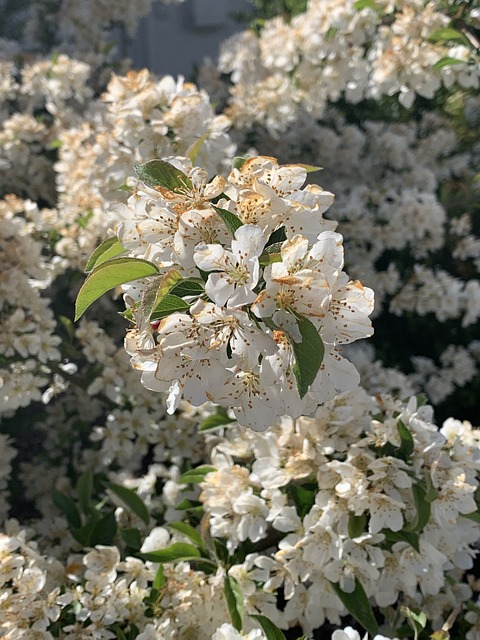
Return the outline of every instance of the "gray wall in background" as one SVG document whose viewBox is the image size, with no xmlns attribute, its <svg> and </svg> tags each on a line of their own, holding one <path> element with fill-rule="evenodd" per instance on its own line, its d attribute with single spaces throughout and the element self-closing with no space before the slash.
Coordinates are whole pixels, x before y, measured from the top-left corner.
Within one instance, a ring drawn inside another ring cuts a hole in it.
<svg viewBox="0 0 480 640">
<path fill-rule="evenodd" d="M 185 0 L 182 4 L 174 5 L 154 4 L 151 14 L 142 20 L 135 38 L 124 42 L 124 52 L 132 59 L 134 68 L 146 68 L 160 75 L 167 74 L 175 75 L 182 74 L 189 80 L 194 64 L 200 64 L 204 57 L 216 58 L 220 44 L 229 36 L 244 29 L 246 25 L 233 19 L 232 14 L 236 11 L 251 12 L 252 6 L 247 0 Z"/>
</svg>

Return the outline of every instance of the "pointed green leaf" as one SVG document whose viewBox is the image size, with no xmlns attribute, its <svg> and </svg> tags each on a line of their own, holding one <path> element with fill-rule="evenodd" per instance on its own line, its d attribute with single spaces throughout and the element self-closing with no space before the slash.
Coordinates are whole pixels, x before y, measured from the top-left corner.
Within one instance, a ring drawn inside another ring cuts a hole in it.
<svg viewBox="0 0 480 640">
<path fill-rule="evenodd" d="M 472 44 L 463 32 L 457 30 L 450 27 L 445 27 L 437 30 L 432 33 L 427 39 L 432 42 L 453 42 L 464 45 L 471 48 Z"/>
<path fill-rule="evenodd" d="M 94 251 L 90 257 L 85 268 L 85 272 L 88 273 L 92 271 L 98 265 L 121 254 L 126 252 L 126 249 L 121 245 L 116 236 L 113 236 L 102 242 Z"/>
<path fill-rule="evenodd" d="M 406 460 L 408 459 L 414 450 L 414 441 L 412 436 L 409 430 L 401 420 L 397 421 L 397 430 L 399 434 L 401 441 L 400 447 L 398 448 L 398 452 L 403 459 Z"/>
<path fill-rule="evenodd" d="M 183 312 L 188 310 L 190 305 L 181 298 L 175 295 L 166 294 L 156 306 L 150 317 L 150 321 L 158 320 L 171 314 L 177 312 Z"/>
<path fill-rule="evenodd" d="M 239 156 L 235 156 L 232 161 L 232 168 L 240 170 L 248 159 L 247 157 Z"/>
<path fill-rule="evenodd" d="M 285 636 L 281 630 L 268 618 L 262 615 L 250 615 L 250 617 L 258 622 L 262 628 L 267 640 L 286 640 Z"/>
<path fill-rule="evenodd" d="M 172 522 L 168 523 L 168 527 L 176 531 L 189 538 L 199 548 L 203 548 L 204 544 L 201 536 L 198 530 L 189 524 L 185 522 Z"/>
<path fill-rule="evenodd" d="M 425 487 L 426 491 L 425 494 L 425 498 L 426 502 L 430 503 L 434 501 L 437 497 L 439 493 L 437 489 L 433 484 L 432 480 L 431 475 L 428 469 L 424 470 Z"/>
<path fill-rule="evenodd" d="M 197 158 L 199 152 L 205 141 L 208 139 L 209 133 L 206 133 L 202 136 L 191 145 L 187 153 L 187 155 L 193 165 Z"/>
<path fill-rule="evenodd" d="M 199 427 L 199 431 L 202 432 L 209 431 L 231 423 L 235 421 L 234 419 L 230 418 L 225 410 L 218 410 L 217 412 L 210 415 L 201 423 Z"/>
<path fill-rule="evenodd" d="M 90 506 L 93 487 L 93 474 L 91 470 L 88 470 L 81 475 L 77 482 L 77 486 L 76 487 L 81 507 L 86 514 Z"/>
<path fill-rule="evenodd" d="M 179 169 L 166 161 L 155 159 L 134 167 L 136 172 L 140 179 L 148 186 L 155 189 L 159 188 L 159 190 L 164 189 L 179 194 L 191 191 L 193 187 L 190 178 Z"/>
<path fill-rule="evenodd" d="M 363 626 L 366 631 L 374 637 L 378 631 L 378 625 L 371 606 L 364 590 L 358 579 L 355 579 L 355 587 L 353 592 L 349 593 L 343 591 L 340 587 L 338 583 L 331 583 L 336 593 L 351 615 Z"/>
<path fill-rule="evenodd" d="M 424 487 L 417 483 L 412 486 L 412 492 L 416 509 L 416 515 L 412 522 L 404 526 L 404 531 L 421 532 L 429 521 L 430 517 L 431 509 L 430 503 L 426 501 L 425 497 L 426 495 L 426 491 Z"/>
<path fill-rule="evenodd" d="M 117 531 L 117 526 L 114 511 L 106 515 L 96 522 L 91 532 L 90 537 L 89 546 L 102 545 L 110 545 L 112 544 Z"/>
<path fill-rule="evenodd" d="M 356 515 L 352 513 L 349 515 L 348 526 L 348 534 L 350 538 L 356 538 L 360 536 L 365 533 L 366 528 L 367 520 L 366 514 Z"/>
<path fill-rule="evenodd" d="M 243 224 L 239 217 L 237 215 L 225 209 L 219 207 L 213 206 L 214 210 L 218 213 L 231 235 L 235 237 L 235 233 Z"/>
<path fill-rule="evenodd" d="M 142 543 L 141 536 L 140 532 L 138 528 L 124 528 L 120 530 L 120 535 L 127 545 L 136 551 L 140 550 Z"/>
<path fill-rule="evenodd" d="M 224 582 L 224 593 L 230 617 L 232 624 L 237 631 L 241 632 L 243 627 L 244 609 L 244 597 L 239 584 L 233 577 L 226 575 Z"/>
<path fill-rule="evenodd" d="M 316 483 L 309 486 L 300 486 L 292 484 L 288 485 L 287 489 L 288 495 L 291 496 L 296 508 L 299 517 L 303 519 L 305 516 L 311 509 L 315 503 L 315 498 L 318 491 L 318 487 Z"/>
<path fill-rule="evenodd" d="M 106 483 L 106 487 L 121 499 L 121 501 L 147 525 L 150 523 L 150 515 L 146 506 L 142 499 L 138 496 L 136 492 L 126 487 L 112 483 Z"/>
<path fill-rule="evenodd" d="M 451 66 L 459 64 L 465 64 L 465 61 L 463 60 L 447 56 L 440 59 L 432 66 L 432 70 L 435 71 L 441 69 L 445 67 Z"/>
<path fill-rule="evenodd" d="M 317 172 L 318 171 L 323 170 L 323 168 L 318 166 L 303 163 L 299 163 L 294 166 L 299 166 L 304 169 L 305 169 L 307 173 Z"/>
<path fill-rule="evenodd" d="M 79 542 L 83 546 L 90 546 L 90 542 L 92 533 L 95 527 L 97 522 L 100 519 L 99 514 L 100 513 L 93 511 L 89 519 L 84 526 L 70 529 L 72 535 L 78 543 Z"/>
<path fill-rule="evenodd" d="M 361 10 L 365 8 L 369 8 L 377 12 L 381 11 L 382 9 L 383 8 L 379 5 L 373 0 L 357 0 L 354 4 L 354 9 L 359 10 Z"/>
<path fill-rule="evenodd" d="M 202 482 L 207 474 L 211 472 L 215 472 L 217 470 L 215 467 L 208 465 L 202 465 L 184 473 L 178 478 L 177 482 L 180 484 L 193 484 Z"/>
<path fill-rule="evenodd" d="M 291 343 L 295 357 L 295 363 L 293 370 L 296 379 L 299 395 L 303 398 L 307 392 L 309 387 L 315 379 L 322 363 L 324 355 L 324 344 L 316 328 L 311 321 L 304 317 L 296 315 L 298 327 L 302 336 L 302 342 L 295 342 L 292 338 Z"/>
<path fill-rule="evenodd" d="M 172 289 L 171 293 L 174 295 L 179 297 L 196 296 L 202 295 L 204 292 L 204 281 L 199 278 L 189 278 L 183 280 Z"/>
<path fill-rule="evenodd" d="M 159 565 L 153 584 L 153 588 L 159 591 L 166 585 L 167 581 L 167 579 L 164 573 L 163 565 Z"/>
<path fill-rule="evenodd" d="M 391 542 L 405 542 L 411 546 L 419 553 L 419 534 L 409 531 L 404 531 L 404 530 L 395 532 L 389 529 L 383 529 L 382 532 L 387 540 Z"/>
<path fill-rule="evenodd" d="M 276 253 L 270 252 L 265 251 L 259 258 L 259 262 L 262 267 L 264 267 L 270 264 L 271 264 L 282 261 L 282 257 L 280 253 Z"/>
<path fill-rule="evenodd" d="M 199 549 L 195 546 L 187 543 L 176 542 L 163 549 L 137 554 L 142 560 L 158 563 L 166 563 L 178 561 L 186 561 L 195 558 L 200 558 L 201 556 Z"/>
<path fill-rule="evenodd" d="M 175 506 L 176 510 L 183 511 L 188 511 L 192 514 L 203 514 L 203 505 L 201 502 L 194 500 L 184 499 Z"/>
<path fill-rule="evenodd" d="M 148 284 L 143 293 L 141 303 L 141 309 L 147 321 L 156 307 L 167 294 L 178 284 L 183 280 L 183 277 L 177 269 L 172 269 Z"/>
<path fill-rule="evenodd" d="M 106 261 L 95 268 L 89 275 L 82 286 L 78 294 L 75 306 L 75 322 L 79 319 L 90 305 L 108 291 L 124 284 L 146 277 L 158 274 L 158 269 L 154 264 L 142 259 L 125 257 L 123 258 L 119 257 Z"/>
<path fill-rule="evenodd" d="M 479 510 L 466 514 L 459 514 L 463 517 L 471 520 L 476 523 L 480 524 L 480 510 Z"/>
<path fill-rule="evenodd" d="M 54 504 L 65 516 L 68 522 L 71 527 L 81 527 L 81 517 L 77 507 L 73 499 L 57 490 L 58 489 L 53 489 L 52 496 Z"/>
</svg>

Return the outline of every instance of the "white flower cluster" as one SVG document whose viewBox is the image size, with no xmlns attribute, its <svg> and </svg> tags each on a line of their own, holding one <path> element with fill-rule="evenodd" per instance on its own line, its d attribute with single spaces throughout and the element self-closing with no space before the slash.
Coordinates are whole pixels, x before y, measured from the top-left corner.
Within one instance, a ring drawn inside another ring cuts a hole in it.
<svg viewBox="0 0 480 640">
<path fill-rule="evenodd" d="M 418 122 L 390 123 L 365 120 L 358 124 L 349 123 L 339 110 L 330 108 L 321 122 L 305 117 L 294 123 L 277 139 L 272 139 L 264 132 L 257 132 L 257 146 L 267 153 L 278 153 L 281 158 L 293 157 L 324 166 L 323 178 L 337 196 L 330 212 L 340 223 L 346 246 L 346 267 L 350 275 L 375 289 L 375 317 L 386 326 L 398 327 L 407 317 L 414 318 L 420 328 L 429 323 L 433 331 L 444 337 L 437 354 L 421 354 L 413 344 L 408 347 L 412 357 L 422 355 L 432 361 L 436 378 L 448 378 L 448 385 L 431 396 L 427 379 L 416 374 L 411 380 L 412 389 L 428 392 L 432 401 L 442 402 L 463 384 L 459 370 L 449 372 L 442 361 L 442 354 L 450 345 L 453 335 L 439 325 L 454 321 L 467 330 L 455 336 L 470 352 L 470 358 L 478 372 L 478 359 L 470 344 L 479 338 L 475 328 L 480 317 L 480 242 L 475 210 L 477 196 L 473 182 L 478 164 L 477 146 L 466 146 L 447 118 L 434 112 L 423 114 Z M 471 99 L 465 105 L 478 105 L 478 100 Z"/>
<path fill-rule="evenodd" d="M 247 159 L 231 172 L 227 181 L 219 175 L 209 182 L 205 170 L 193 168 L 187 159 L 175 158 L 141 166 L 139 173 L 165 171 L 176 180 L 151 184 L 133 194 L 126 205 L 117 205 L 114 212 L 125 219 L 117 229 L 118 240 L 131 256 L 149 260 L 159 267 L 159 275 L 124 287 L 124 297 L 137 325 L 127 334 L 125 345 L 134 367 L 143 371 L 142 381 L 149 389 L 168 392 L 168 410 L 173 414 L 181 397 L 196 406 L 211 401 L 233 411 L 240 424 L 264 430 L 285 413 L 293 417 L 309 412 L 339 392 L 356 387 L 360 379 L 354 367 L 340 355 L 340 346 L 371 335 L 372 330 L 368 315 L 373 311 L 373 292 L 347 276 L 343 269 L 342 236 L 334 231 L 336 224 L 321 217 L 333 200 L 333 195 L 314 184 L 301 189 L 308 175 L 305 166 L 280 165 L 270 156 Z M 196 286 L 196 293 L 172 297 L 178 309 L 162 318 L 146 311 L 145 300 L 173 277 L 172 293 L 178 278 Z"/>
<path fill-rule="evenodd" d="M 224 171 L 235 152 L 235 147 L 227 133 L 231 121 L 225 116 L 215 114 L 207 94 L 181 78 L 177 80 L 168 75 L 158 80 L 146 70 L 129 72 L 126 76 L 114 75 L 101 99 L 90 104 L 89 112 L 77 126 L 62 130 L 58 136 L 61 146 L 55 169 L 57 176 L 58 204 L 58 221 L 56 225 L 62 238 L 55 249 L 73 265 L 81 269 L 101 236 L 113 223 L 106 213 L 107 203 L 122 197 L 120 189 L 132 184 L 133 165 L 158 157 L 177 154 L 185 155 L 193 149 L 198 163 L 205 167 L 210 173 Z"/>
<path fill-rule="evenodd" d="M 479 435 L 468 423 L 449 419 L 439 431 L 431 422 L 431 407 L 417 407 L 414 397 L 406 405 L 385 396 L 370 399 L 362 389 L 343 394 L 319 409 L 313 418 L 284 419 L 264 435 L 230 427 L 213 451 L 211 460 L 218 470 L 205 475 L 200 498 L 209 517 L 211 536 L 226 539 L 231 554 L 248 539 L 259 549 L 247 557 L 244 563 L 229 569 L 244 589 L 247 611 L 265 606 L 264 599 L 281 588 L 287 602 L 283 611 L 269 612 L 276 624 L 284 628 L 299 624 L 308 632 L 323 625 L 326 620 L 335 625 L 346 612 L 331 583 L 339 586 L 343 592 L 352 593 L 358 580 L 371 600 L 379 607 L 393 606 L 400 599 L 409 606 L 421 607 L 432 620 L 441 620 L 443 607 L 453 607 L 471 596 L 467 586 L 449 581 L 472 567 L 480 524 L 463 516 L 477 510 L 474 498 L 480 466 Z"/>
<path fill-rule="evenodd" d="M 140 640 L 188 638 L 199 640 L 264 640 L 266 636 L 251 616 L 265 615 L 283 630 L 300 625 L 309 639 L 327 621 L 336 627 L 331 640 L 367 640 L 350 627 L 341 630 L 341 617 L 348 613 L 339 591 L 348 597 L 359 582 L 374 607 L 420 607 L 438 628 L 453 608 L 471 599 L 472 589 L 461 579 L 473 566 L 480 525 L 466 516 L 477 509 L 473 495 L 478 487 L 480 434 L 469 423 L 451 419 L 439 430 L 431 421 L 431 407 L 418 407 L 413 397 L 407 405 L 384 395 L 374 399 L 359 389 L 339 396 L 318 409 L 314 417 L 286 418 L 263 434 L 233 426 L 206 438 L 212 452 L 202 460 L 215 466 L 204 476 L 198 501 L 204 515 L 195 539 L 201 544 L 203 561 L 213 566 L 205 572 L 192 561 L 162 562 L 160 571 L 154 555 L 183 544 L 191 550 L 192 530 L 184 527 L 197 524 L 195 513 L 172 512 L 164 526 L 142 525 L 142 544 L 132 556 L 121 541 L 83 548 L 63 531 L 62 521 L 50 511 L 51 531 L 41 520 L 30 530 L 22 529 L 14 519 L 7 522 L 0 538 L 0 587 L 2 594 L 0 633 L 13 640 L 19 640 L 35 632 L 42 640 L 87 638 L 110 640 L 119 628 L 126 633 L 134 627 Z M 226 580 L 234 580 L 243 594 L 245 625 L 241 632 L 231 624 L 228 601 L 224 594 Z M 123 532 L 138 526 L 139 518 L 127 519 L 124 508 L 118 508 L 114 517 Z M 474 640 L 478 620 L 473 607 L 465 616 L 472 626 L 467 639 Z M 177 502 L 191 495 L 190 488 L 180 482 Z M 373 636 L 377 640 L 396 637 L 395 629 L 385 627 L 384 633 Z M 227 542 L 226 560 L 206 550 L 218 548 Z M 52 546 L 49 540 L 55 531 L 63 545 Z M 109 478 L 128 486 L 117 474 Z M 176 521 L 182 515 L 184 528 Z M 146 495 L 140 485 L 138 495 Z"/>
<path fill-rule="evenodd" d="M 62 339 L 56 334 L 56 324 L 53 313 L 49 307 L 49 299 L 40 294 L 50 283 L 55 269 L 49 265 L 42 253 L 42 242 L 32 236 L 35 226 L 34 220 L 39 213 L 35 203 L 12 196 L 0 201 L 0 310 L 0 416 L 41 399 L 42 389 L 48 382 L 50 371 L 46 366 L 49 360 L 60 361 L 61 357 L 58 347 Z"/>
<path fill-rule="evenodd" d="M 417 95 L 430 100 L 442 86 L 449 88 L 456 83 L 464 88 L 479 88 L 479 70 L 471 51 L 479 43 L 457 34 L 443 37 L 439 36 L 449 25 L 449 17 L 438 7 L 438 3 L 421 0 L 404 0 L 394 3 L 389 0 L 360 3 L 350 0 L 310 0 L 305 12 L 294 17 L 288 24 L 280 17 L 267 21 L 258 38 L 251 30 L 235 35 L 223 45 L 219 60 L 219 72 L 230 75 L 232 83 L 228 114 L 240 127 L 260 123 L 274 134 L 284 130 L 288 124 L 298 118 L 299 111 L 304 110 L 316 118 L 322 117 L 329 102 L 336 102 L 342 98 L 353 105 L 370 98 L 378 100 L 384 96 L 398 95 L 400 103 L 407 108 L 411 107 Z M 452 64 L 436 64 L 447 58 L 457 60 Z"/>
</svg>

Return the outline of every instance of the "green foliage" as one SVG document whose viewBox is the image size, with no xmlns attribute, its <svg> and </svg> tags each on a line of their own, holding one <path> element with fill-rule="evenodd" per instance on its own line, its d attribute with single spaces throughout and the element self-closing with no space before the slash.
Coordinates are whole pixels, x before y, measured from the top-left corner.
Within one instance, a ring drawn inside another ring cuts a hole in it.
<svg viewBox="0 0 480 640">
<path fill-rule="evenodd" d="M 177 482 L 181 484 L 196 484 L 202 482 L 208 473 L 216 471 L 216 468 L 210 465 L 201 465 L 184 473 L 179 477 Z"/>
<path fill-rule="evenodd" d="M 186 174 L 169 163 L 162 160 L 155 159 L 134 167 L 139 178 L 149 187 L 156 189 L 163 189 L 178 194 L 183 194 L 192 190 L 193 186 L 191 181 Z"/>
<path fill-rule="evenodd" d="M 215 206 L 214 205 L 214 210 L 218 213 L 231 235 L 234 236 L 236 231 L 243 225 L 242 221 L 238 217 L 237 215 L 225 209 Z"/>
<path fill-rule="evenodd" d="M 222 407 L 217 407 L 216 412 L 207 417 L 199 426 L 199 431 L 202 432 L 214 430 L 231 423 L 234 422 L 234 419 L 230 418 L 226 410 Z"/>
<path fill-rule="evenodd" d="M 161 303 L 167 294 L 179 283 L 184 279 L 177 269 L 171 269 L 166 274 L 159 276 L 152 280 L 144 290 L 140 306 L 143 314 L 146 320 L 149 320 L 152 314 Z"/>
<path fill-rule="evenodd" d="M 348 593 L 343 591 L 337 583 L 331 583 L 336 593 L 347 609 L 352 616 L 356 620 L 363 626 L 366 631 L 373 636 L 378 633 L 378 626 L 371 606 L 363 588 L 358 579 L 355 579 L 355 587 L 353 592 Z"/>
<path fill-rule="evenodd" d="M 90 257 L 85 268 L 85 272 L 88 273 L 92 271 L 96 267 L 102 263 L 119 255 L 125 252 L 125 250 L 120 243 L 116 236 L 112 236 L 101 243 L 94 251 Z"/>
<path fill-rule="evenodd" d="M 324 353 L 324 344 L 316 328 L 310 320 L 300 315 L 296 315 L 297 322 L 302 338 L 302 342 L 295 342 L 292 338 L 291 343 L 295 358 L 295 363 L 293 370 L 296 379 L 299 395 L 303 398 L 316 377 L 323 361 Z"/>
<path fill-rule="evenodd" d="M 158 269 L 154 264 L 142 259 L 123 257 L 118 257 L 106 261 L 96 267 L 89 275 L 82 286 L 78 294 L 75 306 L 75 322 L 79 319 L 91 304 L 108 291 L 124 284 L 146 277 L 158 274 Z"/>
<path fill-rule="evenodd" d="M 266 636 L 266 640 L 286 640 L 285 636 L 281 630 L 268 618 L 262 615 L 250 615 L 250 617 L 258 622 L 263 630 Z"/>
<path fill-rule="evenodd" d="M 118 497 L 127 507 L 130 510 L 138 516 L 147 525 L 149 524 L 150 520 L 149 512 L 143 500 L 133 490 L 126 487 L 109 482 L 105 486 Z"/>
<path fill-rule="evenodd" d="M 243 628 L 244 610 L 244 597 L 239 584 L 232 576 L 226 576 L 224 580 L 224 594 L 231 621 L 234 628 L 241 632 Z"/>
</svg>

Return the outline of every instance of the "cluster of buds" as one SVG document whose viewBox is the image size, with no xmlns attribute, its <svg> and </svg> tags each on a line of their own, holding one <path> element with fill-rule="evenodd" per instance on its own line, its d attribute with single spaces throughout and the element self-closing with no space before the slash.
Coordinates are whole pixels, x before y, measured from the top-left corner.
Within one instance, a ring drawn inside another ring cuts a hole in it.
<svg viewBox="0 0 480 640">
<path fill-rule="evenodd" d="M 311 412 L 338 393 L 355 387 L 360 379 L 353 365 L 339 354 L 342 345 L 373 334 L 369 316 L 373 309 L 373 291 L 350 279 L 343 270 L 343 237 L 335 231 L 336 223 L 322 217 L 335 196 L 314 184 L 303 187 L 311 167 L 303 165 L 281 165 L 272 157 L 237 158 L 228 179 L 218 176 L 209 181 L 206 172 L 183 157 L 153 160 L 135 168 L 142 183 L 126 203 L 112 207 L 120 219 L 115 235 L 100 246 L 90 261 L 91 272 L 77 299 L 77 317 L 98 293 L 98 284 L 110 277 L 104 289 L 122 283 L 130 327 L 124 344 L 134 367 L 142 371 L 142 383 L 149 389 L 167 393 L 167 408 L 172 414 L 183 397 L 195 407 L 209 401 L 232 411 L 239 423 L 257 430 L 265 430 L 285 414 L 294 418 Z"/>
</svg>

